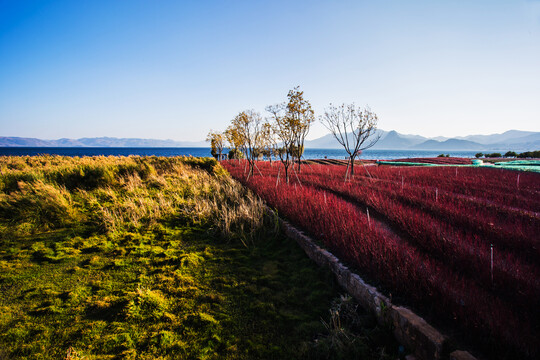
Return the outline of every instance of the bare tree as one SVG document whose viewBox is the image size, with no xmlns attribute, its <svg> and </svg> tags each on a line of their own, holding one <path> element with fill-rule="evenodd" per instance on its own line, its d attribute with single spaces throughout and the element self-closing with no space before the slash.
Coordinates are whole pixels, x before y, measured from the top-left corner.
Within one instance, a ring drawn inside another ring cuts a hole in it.
<svg viewBox="0 0 540 360">
<path fill-rule="evenodd" d="M 324 114 L 320 119 L 324 126 L 329 130 L 339 143 L 343 146 L 349 157 L 345 178 L 347 178 L 348 171 L 350 167 L 351 176 L 354 175 L 354 160 L 362 151 L 371 147 L 379 140 L 380 136 L 376 131 L 378 119 L 376 114 L 367 107 L 363 109 L 352 104 L 343 104 L 337 107 L 330 104 L 329 108 L 325 110 Z"/>
</svg>

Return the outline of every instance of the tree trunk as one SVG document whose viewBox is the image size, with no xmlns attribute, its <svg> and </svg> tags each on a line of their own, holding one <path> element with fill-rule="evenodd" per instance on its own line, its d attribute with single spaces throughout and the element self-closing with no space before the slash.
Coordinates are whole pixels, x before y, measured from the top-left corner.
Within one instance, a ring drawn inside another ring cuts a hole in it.
<svg viewBox="0 0 540 360">
<path fill-rule="evenodd" d="M 354 157 L 351 156 L 350 158 L 351 166 L 351 177 L 354 176 Z"/>
<path fill-rule="evenodd" d="M 252 159 L 248 160 L 249 166 L 249 171 L 248 178 L 254 175 L 254 168 L 255 160 L 254 158 L 250 158 Z"/>
</svg>

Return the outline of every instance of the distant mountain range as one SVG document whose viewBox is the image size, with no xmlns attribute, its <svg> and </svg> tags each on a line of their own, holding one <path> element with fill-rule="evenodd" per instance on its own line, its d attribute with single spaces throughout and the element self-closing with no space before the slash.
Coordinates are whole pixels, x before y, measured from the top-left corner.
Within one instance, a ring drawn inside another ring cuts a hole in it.
<svg viewBox="0 0 540 360">
<path fill-rule="evenodd" d="M 90 138 L 70 139 L 64 138 L 56 140 L 45 140 L 33 138 L 9 137 L 0 137 L 0 147 L 208 147 L 209 143 L 202 141 L 185 141 L 163 140 L 150 139 L 128 138 L 116 138 L 108 137 Z"/>
<path fill-rule="evenodd" d="M 378 130 L 376 134 L 381 136 L 373 149 L 404 150 L 435 150 L 439 151 L 454 150 L 452 151 L 463 150 L 494 151 L 495 150 L 504 151 L 511 150 L 515 151 L 532 150 L 540 149 L 540 132 L 536 132 L 513 130 L 507 131 L 501 134 L 483 135 L 472 135 L 452 138 L 442 137 L 429 138 L 417 135 L 409 135 L 401 134 L 393 130 L 391 131 Z M 305 144 L 306 148 L 341 148 L 341 146 L 330 133 L 320 138 L 308 141 Z"/>
<path fill-rule="evenodd" d="M 495 151 L 527 151 L 540 149 L 540 132 L 510 130 L 501 134 L 483 135 L 473 135 L 452 138 L 442 137 L 429 138 L 418 135 L 407 135 L 392 131 L 377 130 L 380 139 L 372 149 L 405 150 L 418 150 L 455 151 L 460 150 Z M 208 147 L 209 143 L 202 141 L 180 141 L 131 138 L 117 138 L 107 137 L 91 138 L 47 140 L 32 138 L 10 137 L 0 137 L 0 147 Z M 342 148 L 332 135 L 328 134 L 317 139 L 305 141 L 306 148 Z"/>
</svg>

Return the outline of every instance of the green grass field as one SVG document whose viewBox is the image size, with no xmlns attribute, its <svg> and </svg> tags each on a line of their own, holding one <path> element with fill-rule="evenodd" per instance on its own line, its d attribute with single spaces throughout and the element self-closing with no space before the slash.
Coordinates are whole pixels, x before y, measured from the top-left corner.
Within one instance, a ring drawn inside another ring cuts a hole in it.
<svg viewBox="0 0 540 360">
<path fill-rule="evenodd" d="M 382 329 L 348 297 L 342 296 L 330 273 L 317 268 L 294 242 L 281 234 L 276 217 L 267 213 L 261 201 L 239 185 L 212 159 L 140 157 L 112 157 L 74 158 L 42 156 L 38 157 L 0 157 L 0 359 L 292 359 L 297 358 L 330 359 L 349 358 L 396 359 L 397 346 L 388 329 Z"/>
</svg>

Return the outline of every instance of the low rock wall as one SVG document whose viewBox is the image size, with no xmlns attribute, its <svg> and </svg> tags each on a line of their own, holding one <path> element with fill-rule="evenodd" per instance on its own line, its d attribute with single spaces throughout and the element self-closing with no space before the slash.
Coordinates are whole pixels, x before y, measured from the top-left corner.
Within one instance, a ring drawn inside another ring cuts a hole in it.
<svg viewBox="0 0 540 360">
<path fill-rule="evenodd" d="M 393 305 L 389 299 L 363 280 L 360 276 L 354 273 L 341 263 L 338 258 L 326 250 L 320 247 L 311 239 L 286 221 L 280 219 L 281 224 L 287 236 L 293 238 L 304 250 L 308 256 L 320 266 L 330 268 L 336 277 L 339 284 L 365 308 L 375 313 L 379 323 L 392 325 L 396 339 L 403 345 L 412 350 L 417 358 L 422 360 L 441 359 L 462 360 L 477 360 L 470 353 L 463 351 L 455 351 L 448 355 L 448 338 L 430 325 L 421 317 L 406 308 Z"/>
</svg>

